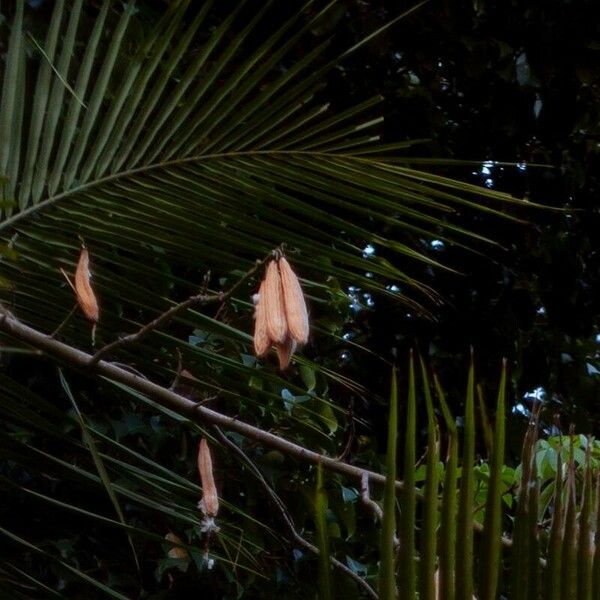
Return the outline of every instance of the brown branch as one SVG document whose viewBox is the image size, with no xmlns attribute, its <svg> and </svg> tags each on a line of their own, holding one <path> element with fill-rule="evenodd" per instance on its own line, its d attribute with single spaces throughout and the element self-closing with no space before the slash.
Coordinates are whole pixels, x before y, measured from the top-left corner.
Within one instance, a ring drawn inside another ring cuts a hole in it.
<svg viewBox="0 0 600 600">
<path fill-rule="evenodd" d="M 381 522 L 383 521 L 383 511 L 379 504 L 370 498 L 369 479 L 364 473 L 361 479 L 360 494 L 362 503 L 373 513 L 376 521 Z M 393 540 L 393 544 L 397 555 L 400 549 L 400 542 L 396 533 L 394 531 Z"/>
<path fill-rule="evenodd" d="M 319 549 L 304 538 L 297 532 L 293 520 L 284 503 L 267 481 L 260 470 L 248 455 L 238 446 L 226 437 L 219 427 L 214 426 L 213 429 L 216 433 L 218 439 L 238 455 L 249 467 L 259 480 L 267 493 L 273 502 L 278 508 L 282 518 L 289 530 L 292 537 L 297 544 L 317 555 L 320 553 Z M 355 581 L 371 598 L 378 599 L 378 596 L 368 583 L 344 564 L 333 557 L 329 557 L 333 566 L 344 573 Z"/>
<path fill-rule="evenodd" d="M 183 367 L 183 361 L 181 351 L 176 347 L 177 359 L 177 368 L 175 377 L 169 389 L 172 391 L 177 390 L 182 375 Z"/>
<path fill-rule="evenodd" d="M 278 450 L 297 459 L 315 464 L 321 464 L 328 469 L 359 481 L 364 473 L 368 475 L 370 483 L 383 486 L 386 478 L 381 474 L 352 465 L 308 449 L 269 432 L 208 408 L 177 393 L 105 360 L 101 360 L 95 365 L 94 374 L 123 384 L 151 398 L 159 404 L 200 425 L 216 425 L 224 429 L 234 431 L 261 444 Z M 73 367 L 88 371 L 92 355 L 54 339 L 24 324 L 8 313 L 4 312 L 0 316 L 0 330 L 24 342 Z M 396 486 L 399 491 L 403 487 L 402 482 L 397 481 Z"/>
<path fill-rule="evenodd" d="M 266 431 L 203 406 L 172 391 L 107 361 L 99 360 L 94 369 L 94 374 L 123 384 L 147 396 L 159 404 L 200 425 L 215 425 L 227 430 L 234 431 L 245 437 L 280 451 L 299 460 L 321 465 L 327 469 L 359 481 L 365 476 L 369 484 L 383 486 L 386 479 L 384 475 L 347 463 L 313 451 Z M 14 338 L 26 343 L 71 366 L 88 372 L 92 355 L 65 344 L 22 323 L 0 305 L 0 330 Z M 511 546 L 513 541 L 509 538 L 502 537 L 503 546 Z M 480 523 L 474 522 L 472 527 L 477 531 L 482 531 L 483 527 Z M 404 484 L 400 481 L 395 481 L 395 490 L 402 490 Z M 422 499 L 422 494 L 417 494 L 417 499 Z"/>
<path fill-rule="evenodd" d="M 91 358 L 88 366 L 93 367 L 105 356 L 111 352 L 125 345 L 137 342 L 153 331 L 163 326 L 180 313 L 194 306 L 203 306 L 216 303 L 222 304 L 232 296 L 244 283 L 258 272 L 272 257 L 272 251 L 265 258 L 257 260 L 252 268 L 248 271 L 233 285 L 226 291 L 213 294 L 207 294 L 204 289 L 198 294 L 193 295 L 180 303 L 175 305 L 142 327 L 136 332 L 123 336 L 99 349 Z M 206 285 L 206 277 L 203 286 L 203 289 Z"/>
<path fill-rule="evenodd" d="M 383 520 L 383 511 L 379 504 L 370 498 L 369 483 L 368 477 L 364 473 L 361 479 L 361 500 L 365 506 L 371 510 L 375 516 L 376 520 L 381 521 Z"/>
</svg>

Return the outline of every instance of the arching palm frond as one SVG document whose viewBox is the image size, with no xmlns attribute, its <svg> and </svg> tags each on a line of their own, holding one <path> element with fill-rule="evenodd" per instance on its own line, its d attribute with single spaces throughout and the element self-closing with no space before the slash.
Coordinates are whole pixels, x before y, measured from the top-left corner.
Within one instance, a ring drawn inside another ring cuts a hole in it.
<svg viewBox="0 0 600 600">
<path fill-rule="evenodd" d="M 321 34 L 318 25 L 339 2 L 324 4 L 311 0 L 287 14 L 277 2 L 238 2 L 230 14 L 221 15 L 216 2 L 173 1 L 159 18 L 137 15 L 135 4 L 55 0 L 44 39 L 36 38 L 35 11 L 19 0 L 2 31 L 6 41 L 0 110 L 0 260 L 3 303 L 23 320 L 48 333 L 61 323 L 74 301 L 58 270 L 73 271 L 81 236 L 91 250 L 95 287 L 102 304 L 99 343 L 107 342 L 153 318 L 181 298 L 196 292 L 209 269 L 211 289 L 226 289 L 259 258 L 285 242 L 313 307 L 315 337 L 338 334 L 327 322 L 327 300 L 343 298 L 349 284 L 390 296 L 417 311 L 437 299 L 435 292 L 409 275 L 403 266 L 411 261 L 444 268 L 406 240 L 439 238 L 463 245 L 494 243 L 452 221 L 455 213 L 466 208 L 508 217 L 504 204 L 517 202 L 509 196 L 442 177 L 398 163 L 389 154 L 412 146 L 412 142 L 378 146 L 380 95 L 334 112 L 324 98 L 325 76 L 337 63 L 369 41 L 375 32 L 339 56 L 334 55 L 333 34 Z M 361 386 L 300 355 L 299 370 L 285 380 L 269 364 L 261 368 L 249 355 L 254 282 L 239 289 L 226 314 L 190 309 L 167 330 L 155 332 L 140 345 L 123 348 L 114 358 L 146 374 L 169 382 L 178 364 L 176 349 L 206 395 L 218 394 L 230 409 L 256 420 L 267 402 L 276 416 L 264 427 L 294 427 L 289 434 L 335 450 L 339 441 L 332 441 L 338 410 L 327 397 L 328 382 L 335 380 L 361 394 Z M 149 499 L 175 497 L 174 514 L 187 515 L 191 486 L 166 476 L 154 462 L 141 469 L 125 446 L 117 448 L 124 460 L 110 463 L 111 474 L 123 480 L 115 489 L 121 498 L 165 513 L 164 506 Z M 60 333 L 75 346 L 90 349 L 89 330 L 78 315 Z M 18 437 L 2 441 L 33 470 L 36 450 Z M 37 455 L 42 464 L 79 479 L 99 480 L 87 472 L 74 473 L 56 457 Z M 0 400 L 0 411 L 10 419 L 20 392 L 8 389 Z M 285 407 L 285 393 L 302 399 L 302 412 Z M 242 545 L 246 569 L 252 570 L 252 547 Z M 102 431 L 93 430 L 110 447 L 121 442 Z M 362 250 L 370 243 L 379 250 L 366 261 Z M 51 418 L 36 423 L 51 437 Z M 310 383 L 309 371 L 318 373 L 320 384 Z M 235 548 L 231 536 L 222 555 Z"/>
<path fill-rule="evenodd" d="M 176 265 L 194 265 L 223 274 L 242 270 L 273 247 L 286 242 L 300 271 L 305 275 L 307 290 L 318 299 L 328 277 L 397 296 L 400 301 L 415 307 L 435 293 L 405 273 L 401 266 L 406 260 L 437 264 L 430 257 L 398 240 L 406 233 L 426 239 L 441 236 L 466 244 L 482 238 L 452 223 L 451 214 L 464 206 L 496 212 L 481 199 L 511 201 L 510 197 L 395 164 L 376 154 L 379 96 L 334 114 L 318 100 L 325 74 L 340 57 L 330 58 L 331 38 L 319 38 L 312 31 L 337 2 L 319 8 L 313 0 L 283 20 L 269 1 L 253 12 L 251 4 L 239 2 L 232 13 L 213 23 L 210 1 L 193 7 L 186 1 L 172 3 L 163 16 L 135 38 L 133 2 L 120 9 L 107 0 L 96 10 L 82 2 L 55 2 L 45 41 L 37 41 L 27 28 L 27 13 L 22 0 L 16 3 L 5 62 L 0 125 L 0 171 L 4 176 L 1 234 L 19 257 L 18 263 L 3 262 L 3 277 L 12 281 L 18 314 L 41 326 L 60 322 L 71 293 L 56 275 L 58 268 L 72 265 L 80 235 L 91 246 L 104 313 L 103 329 L 107 335 L 131 328 L 119 315 L 132 317 L 164 309 L 171 286 L 197 286 L 199 280 L 183 281 L 172 274 L 164 279 L 165 265 L 181 274 Z M 203 324 L 245 343 L 248 335 L 204 317 Z M 257 40 L 256 29 L 268 18 L 280 20 L 269 36 Z M 360 252 L 370 242 L 391 257 L 371 256 L 367 266 Z M 387 289 L 392 283 L 402 288 L 400 295 Z M 158 279 L 166 283 L 162 290 L 153 287 Z M 248 301 L 246 289 L 238 302 Z"/>
</svg>

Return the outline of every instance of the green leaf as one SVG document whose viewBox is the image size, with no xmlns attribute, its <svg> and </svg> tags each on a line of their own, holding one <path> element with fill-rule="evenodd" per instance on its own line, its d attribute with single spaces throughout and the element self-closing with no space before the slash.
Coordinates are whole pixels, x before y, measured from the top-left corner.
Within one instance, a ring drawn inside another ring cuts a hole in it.
<svg viewBox="0 0 600 600">
<path fill-rule="evenodd" d="M 502 567 L 501 563 L 502 513 L 502 490 L 501 481 L 505 447 L 506 360 L 503 363 L 496 404 L 495 428 L 492 438 L 492 450 L 490 468 L 490 478 L 487 495 L 485 514 L 483 546 L 483 554 L 481 564 L 481 590 L 482 600 L 493 600 L 497 598 L 498 583 Z"/>
<path fill-rule="evenodd" d="M 517 600 L 537 597 L 540 577 L 539 554 L 539 543 L 537 535 L 537 518 L 539 506 L 539 482 L 537 476 L 537 466 L 534 449 L 537 436 L 537 422 L 532 419 L 529 424 L 523 446 L 522 457 L 522 470 L 514 525 L 513 548 L 511 555 L 511 593 Z M 565 580 L 563 574 L 561 581 Z"/>
<path fill-rule="evenodd" d="M 84 417 L 79 409 L 74 396 L 66 379 L 61 369 L 58 372 L 61 385 L 67 396 L 71 402 L 81 429 L 84 440 L 89 449 L 100 478 L 113 505 L 120 521 L 123 525 L 127 525 L 122 509 L 103 461 L 97 448 L 96 443 L 87 426 Z M 127 536 L 132 551 L 137 570 L 140 571 L 140 565 L 133 541 L 128 533 Z"/>
<path fill-rule="evenodd" d="M 577 515 L 576 480 L 574 450 L 574 442 L 571 438 L 570 445 L 569 458 L 567 464 L 566 497 L 564 512 L 564 532 L 562 542 L 564 546 L 562 557 L 560 586 L 561 592 L 561 598 L 568 600 L 575 600 L 579 598 L 578 592 L 579 576 L 579 567 L 577 553 Z"/>
<path fill-rule="evenodd" d="M 474 474 L 473 469 L 475 449 L 474 394 L 474 369 L 473 360 L 470 361 L 465 406 L 465 413 L 462 464 L 462 474 L 460 482 L 460 495 L 458 507 L 456 549 L 456 600 L 472 600 L 473 592 L 473 528 L 474 506 Z"/>
<path fill-rule="evenodd" d="M 328 499 L 325 487 L 325 480 L 322 466 L 318 464 L 315 497 L 315 518 L 317 537 L 317 546 L 319 550 L 319 597 L 325 600 L 332 600 L 334 596 L 332 584 L 329 540 L 329 536 L 326 515 L 328 507 Z"/>
<path fill-rule="evenodd" d="M 121 600 L 128 600 L 127 597 L 110 588 L 78 569 L 61 560 L 47 552 L 46 552 L 29 542 L 0 526 L 0 532 L 10 540 L 25 547 L 29 550 L 36 554 L 44 556 L 59 565 L 63 569 L 73 573 L 77 578 L 90 584 L 109 597 Z"/>
<path fill-rule="evenodd" d="M 52 63 L 52 59 L 48 56 L 44 50 L 33 36 L 29 33 L 29 38 L 33 43 L 37 49 L 48 63 L 54 72 L 56 76 L 60 81 L 68 92 L 74 97 L 76 101 L 80 103 L 83 108 L 87 110 L 88 107 L 82 101 L 77 95 L 73 89 L 62 75 L 58 70 Z"/>
<path fill-rule="evenodd" d="M 24 0 L 17 0 L 15 16 L 11 26 L 11 30 L 6 61 L 0 106 L 0 175 L 4 176 L 8 174 L 8 166 L 14 140 L 12 131 L 15 120 L 15 111 L 19 104 L 16 97 L 18 88 L 17 84 L 19 75 L 19 64 L 21 60 L 23 37 L 22 27 L 23 19 Z"/>
<path fill-rule="evenodd" d="M 386 480 L 384 489 L 383 516 L 381 531 L 379 577 L 379 597 L 383 600 L 395 600 L 397 596 L 395 570 L 395 554 L 394 539 L 396 534 L 395 495 L 397 440 L 398 418 L 398 395 L 396 370 L 392 369 L 392 376 L 388 420 L 388 431 L 386 461 Z"/>
<path fill-rule="evenodd" d="M 420 584 L 419 597 L 425 600 L 437 600 L 436 596 L 435 577 L 437 557 L 437 530 L 439 522 L 438 511 L 439 477 L 438 473 L 439 453 L 439 431 L 435 416 L 428 375 L 423 358 L 419 357 L 420 362 L 423 394 L 426 402 L 427 420 L 427 456 L 425 482 L 425 492 L 424 511 L 422 531 L 420 572 L 419 580 Z"/>
<path fill-rule="evenodd" d="M 399 597 L 409 599 L 416 598 L 416 563 L 415 559 L 416 521 L 416 501 L 415 478 L 417 421 L 416 412 L 416 389 L 413 354 L 411 350 L 409 365 L 409 374 L 404 451 L 403 470 L 403 488 L 400 495 L 400 520 L 399 524 L 400 536 L 400 549 L 398 575 L 398 583 Z"/>
<path fill-rule="evenodd" d="M 578 597 L 582 600 L 592 600 L 593 582 L 592 571 L 594 550 L 592 545 L 592 541 L 594 534 L 594 528 L 592 520 L 593 514 L 593 495 L 594 495 L 592 474 L 591 457 L 591 440 L 589 437 L 587 441 L 586 458 L 584 466 L 582 500 L 581 509 L 579 515 L 578 550 L 577 560 L 578 564 L 578 577 L 579 581 L 578 590 Z"/>
<path fill-rule="evenodd" d="M 446 427 L 449 435 L 445 474 L 443 484 L 443 491 L 441 508 L 439 558 L 439 578 L 440 600 L 455 600 L 457 590 L 456 586 L 457 520 L 457 491 L 458 469 L 458 435 L 457 428 L 446 402 L 444 393 L 436 376 L 434 376 L 434 383 L 437 397 L 440 403 Z"/>
</svg>

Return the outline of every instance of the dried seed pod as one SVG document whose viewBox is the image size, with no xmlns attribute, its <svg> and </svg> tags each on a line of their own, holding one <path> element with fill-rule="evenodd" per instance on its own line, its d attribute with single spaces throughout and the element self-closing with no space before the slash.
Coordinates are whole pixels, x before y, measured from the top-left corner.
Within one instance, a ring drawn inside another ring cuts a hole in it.
<svg viewBox="0 0 600 600">
<path fill-rule="evenodd" d="M 265 355 L 268 351 L 271 344 L 267 331 L 266 314 L 265 309 L 264 294 L 265 282 L 263 281 L 260 286 L 258 296 L 256 300 L 255 313 L 254 346 L 256 355 L 260 357 Z"/>
<path fill-rule="evenodd" d="M 264 281 L 264 289 L 261 295 L 259 302 L 263 303 L 263 309 L 265 312 L 266 328 L 266 332 L 271 342 L 275 344 L 284 343 L 288 332 L 280 273 L 278 268 L 277 261 L 272 260 L 267 267 L 266 274 Z"/>
<path fill-rule="evenodd" d="M 279 269 L 281 278 L 286 316 L 289 333 L 298 344 L 303 345 L 308 341 L 309 331 L 309 325 L 307 309 L 300 283 L 297 277 L 285 257 L 279 258 Z"/>
<path fill-rule="evenodd" d="M 285 370 L 289 366 L 292 356 L 296 349 L 297 345 L 296 341 L 289 335 L 284 342 L 276 345 L 276 350 L 279 362 L 279 366 L 280 370 Z"/>
<path fill-rule="evenodd" d="M 206 517 L 214 518 L 217 514 L 219 509 L 219 503 L 217 491 L 214 480 L 212 462 L 210 451 L 206 439 L 202 438 L 199 445 L 198 461 L 198 465 L 203 495 L 201 502 L 201 509 Z"/>
<path fill-rule="evenodd" d="M 177 545 L 173 545 L 168 551 L 168 557 L 176 559 L 189 560 L 190 556 L 187 550 L 183 546 Z M 175 534 L 170 532 L 165 535 L 165 539 L 170 542 L 174 544 L 181 544 L 182 540 Z"/>
<path fill-rule="evenodd" d="M 82 246 L 80 255 L 75 274 L 75 282 L 74 286 L 78 303 L 84 314 L 87 319 L 94 324 L 98 322 L 99 318 L 99 305 L 90 283 L 91 275 L 89 268 L 89 253 L 86 247 Z"/>
</svg>

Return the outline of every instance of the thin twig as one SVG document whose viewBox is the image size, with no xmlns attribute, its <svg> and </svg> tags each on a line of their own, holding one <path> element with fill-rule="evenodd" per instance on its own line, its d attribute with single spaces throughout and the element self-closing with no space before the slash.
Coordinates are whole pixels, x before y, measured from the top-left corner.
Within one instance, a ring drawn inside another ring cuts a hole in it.
<svg viewBox="0 0 600 600">
<path fill-rule="evenodd" d="M 205 272 L 205 273 L 202 279 L 202 284 L 200 290 L 201 293 L 205 293 L 208 291 L 208 287 L 210 283 L 211 273 L 210 269 Z"/>
<path fill-rule="evenodd" d="M 250 468 L 262 484 L 265 490 L 279 510 L 282 518 L 289 530 L 291 535 L 296 543 L 313 553 L 318 555 L 320 552 L 318 548 L 309 542 L 298 533 L 286 506 L 266 480 L 260 470 L 242 449 L 226 437 L 219 427 L 212 426 L 219 440 L 237 454 Z M 331 564 L 336 568 L 352 578 L 371 598 L 378 599 L 378 596 L 366 581 L 334 557 L 330 557 Z"/>
<path fill-rule="evenodd" d="M 116 366 L 132 373 L 141 378 L 148 380 L 148 376 L 147 378 L 142 372 L 128 364 L 127 363 L 113 362 L 112 364 Z"/>
<path fill-rule="evenodd" d="M 215 303 L 223 303 L 233 295 L 240 287 L 244 283 L 253 276 L 271 259 L 272 253 L 270 252 L 265 258 L 256 261 L 254 266 L 248 271 L 232 286 L 227 291 L 214 294 L 201 293 L 191 296 L 184 301 L 175 305 L 142 327 L 137 332 L 126 335 L 100 348 L 92 357 L 88 366 L 93 367 L 107 354 L 125 345 L 136 342 L 155 330 L 164 325 L 177 315 L 182 312 L 194 306 L 203 306 Z"/>
<path fill-rule="evenodd" d="M 63 85 L 67 90 L 77 101 L 83 108 L 87 110 L 88 106 L 78 97 L 74 89 L 70 86 L 68 82 L 65 78 L 57 68 L 44 50 L 44 49 L 38 42 L 34 36 L 28 31 L 28 36 L 38 50 L 42 55 L 49 65 L 54 72 L 56 76 Z"/>
<path fill-rule="evenodd" d="M 178 386 L 180 381 L 183 368 L 183 361 L 181 352 L 179 348 L 176 348 L 177 358 L 177 368 L 176 372 L 175 377 L 169 389 L 172 391 L 176 390 Z"/>
<path fill-rule="evenodd" d="M 60 271 L 71 288 L 77 297 L 77 291 L 75 286 L 66 272 L 63 268 L 59 268 Z"/>
<path fill-rule="evenodd" d="M 58 326 L 49 336 L 53 338 L 57 336 L 58 334 L 67 323 L 70 319 L 78 307 L 78 303 L 76 302 L 70 311 L 65 318 Z"/>
<path fill-rule="evenodd" d="M 341 453 L 337 457 L 338 460 L 344 460 L 349 455 L 355 436 L 355 424 L 353 412 L 352 407 L 352 403 L 349 404 L 348 411 L 346 414 L 346 422 L 350 429 L 349 435 L 345 445 Z"/>
</svg>

